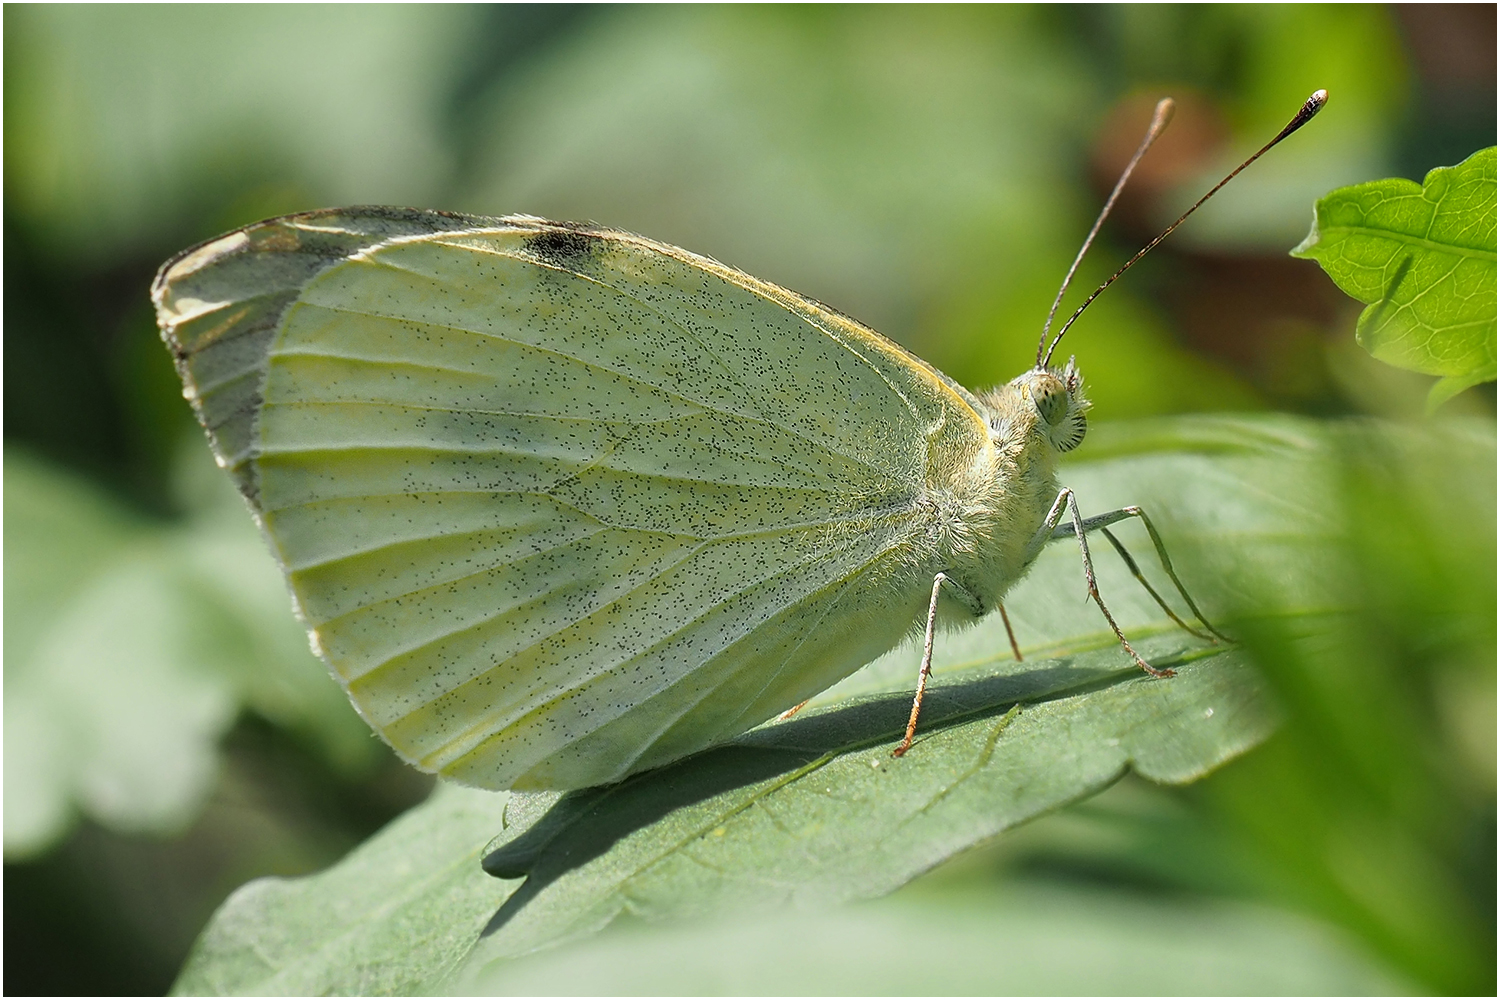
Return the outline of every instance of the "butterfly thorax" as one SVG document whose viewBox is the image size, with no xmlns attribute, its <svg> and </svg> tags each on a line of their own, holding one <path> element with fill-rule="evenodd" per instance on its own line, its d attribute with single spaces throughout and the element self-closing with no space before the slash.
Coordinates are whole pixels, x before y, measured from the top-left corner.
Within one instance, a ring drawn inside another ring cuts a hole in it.
<svg viewBox="0 0 1500 1000">
<path fill-rule="evenodd" d="M 979 396 L 992 447 L 968 470 L 951 478 L 946 498 L 948 510 L 938 519 L 943 531 L 943 558 L 956 580 L 986 608 L 992 608 L 1026 569 L 1030 542 L 1043 523 L 1058 493 L 1056 470 L 1058 455 L 1079 445 L 1084 435 L 1089 404 L 1082 392 L 1080 375 L 1071 361 L 1065 369 L 1034 369 Z"/>
</svg>

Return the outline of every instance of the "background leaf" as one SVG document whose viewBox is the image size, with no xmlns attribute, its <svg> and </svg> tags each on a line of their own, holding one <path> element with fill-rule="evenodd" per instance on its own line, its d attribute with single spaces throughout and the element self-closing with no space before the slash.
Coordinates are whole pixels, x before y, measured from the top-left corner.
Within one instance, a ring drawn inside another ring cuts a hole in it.
<svg viewBox="0 0 1500 1000">
<path fill-rule="evenodd" d="M 310 653 L 282 581 L 233 488 L 194 447 L 186 464 L 183 488 L 193 518 L 173 526 L 141 518 L 116 500 L 19 452 L 7 452 L 6 520 L 12 535 L 4 560 L 11 615 L 6 635 L 6 854 L 13 859 L 42 851 L 64 834 L 79 814 L 121 832 L 179 831 L 195 817 L 216 778 L 219 739 L 246 708 L 304 735 L 334 767 L 357 772 L 383 755 L 324 668 Z"/>
<path fill-rule="evenodd" d="M 1492 424 L 1457 422 L 1447 426 L 1373 428 L 1356 424 L 1331 429 L 1324 465 L 1330 475 L 1322 502 L 1340 514 L 1330 556 L 1330 583 L 1351 611 L 1331 617 L 1327 632 L 1311 640 L 1297 622 L 1280 617 L 1243 618 L 1238 631 L 1286 713 L 1283 729 L 1259 751 L 1238 760 L 1189 793 L 1191 800 L 1239 845 L 1235 850 L 1261 892 L 1349 927 L 1410 977 L 1441 993 L 1492 992 L 1495 972 L 1493 824 L 1495 804 L 1495 438 Z M 1266 588 L 1281 586 L 1278 574 L 1263 581 Z"/>
<path fill-rule="evenodd" d="M 1492 147 L 1474 154 L 1458 166 L 1431 170 L 1421 186 L 1401 178 L 1373 181 L 1335 190 L 1318 201 L 1313 229 L 1292 255 L 1317 260 L 1343 291 L 1369 305 L 1360 315 L 1355 333 L 1360 343 L 1377 359 L 1407 369 L 1446 377 L 1437 390 L 1437 402 L 1470 385 L 1496 378 L 1496 149 Z"/>
<path fill-rule="evenodd" d="M 6 522 L 23 542 L 6 546 L 6 586 L 11 595 L 28 595 L 33 607 L 12 606 L 6 637 L 6 851 L 13 856 L 42 849 L 65 831 L 76 807 L 108 823 L 131 831 L 180 827 L 194 812 L 213 778 L 214 745 L 234 710 L 228 682 L 193 663 L 173 609 L 183 597 L 159 537 L 87 486 L 15 454 L 7 454 Z"/>
</svg>

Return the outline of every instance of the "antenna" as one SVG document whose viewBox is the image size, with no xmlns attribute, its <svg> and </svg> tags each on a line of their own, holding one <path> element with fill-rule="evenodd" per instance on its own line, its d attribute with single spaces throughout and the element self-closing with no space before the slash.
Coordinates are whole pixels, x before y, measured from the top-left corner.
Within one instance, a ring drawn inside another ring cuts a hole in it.
<svg viewBox="0 0 1500 1000">
<path fill-rule="evenodd" d="M 1117 199 L 1134 170 L 1146 152 L 1169 123 L 1175 108 L 1175 102 L 1170 98 L 1163 98 L 1157 104 L 1147 133 L 1121 174 L 1065 276 L 1047 316 L 1039 342 L 1037 356 L 1037 368 L 1045 367 L 1044 350 L 1052 323 L 1079 265 L 1112 210 Z"/>
<path fill-rule="evenodd" d="M 1306 100 L 1299 111 L 1277 135 L 1227 175 L 1161 233 L 1132 257 L 1096 289 L 1069 317 L 1039 360 L 1038 368 L 1044 368 L 1049 361 L 1057 345 L 1068 330 L 1090 304 L 1133 265 L 1164 240 L 1204 203 L 1253 162 L 1312 119 L 1327 104 L 1328 96 L 1327 90 L 1319 89 Z"/>
</svg>

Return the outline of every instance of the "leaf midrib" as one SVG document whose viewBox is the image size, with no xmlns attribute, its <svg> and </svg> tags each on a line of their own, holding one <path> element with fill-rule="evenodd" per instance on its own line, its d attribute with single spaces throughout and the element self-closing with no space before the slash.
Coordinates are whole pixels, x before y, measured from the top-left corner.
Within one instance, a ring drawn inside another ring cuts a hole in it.
<svg viewBox="0 0 1500 1000">
<path fill-rule="evenodd" d="M 1495 263 L 1497 259 L 1497 251 L 1444 243 L 1391 230 L 1379 229 L 1366 226 L 1344 226 L 1320 226 L 1322 233 L 1326 236 L 1345 236 L 1356 235 L 1388 240 L 1437 252 Z"/>
</svg>

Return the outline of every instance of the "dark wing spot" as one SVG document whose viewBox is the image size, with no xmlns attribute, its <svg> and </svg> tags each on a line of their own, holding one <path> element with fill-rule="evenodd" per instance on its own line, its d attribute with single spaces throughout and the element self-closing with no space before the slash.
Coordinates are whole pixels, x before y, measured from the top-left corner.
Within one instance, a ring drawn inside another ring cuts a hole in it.
<svg viewBox="0 0 1500 1000">
<path fill-rule="evenodd" d="M 547 265 L 565 268 L 577 268 L 599 251 L 603 243 L 601 238 L 587 233 L 567 230 L 546 230 L 525 240 L 526 251 Z"/>
</svg>

